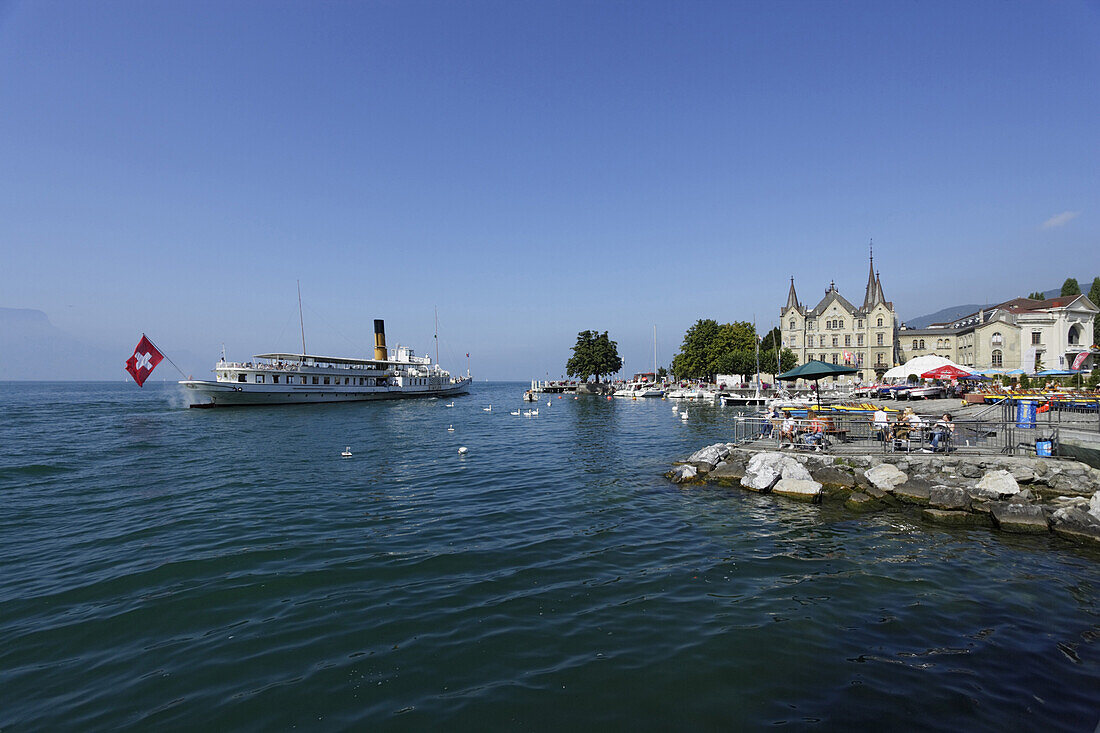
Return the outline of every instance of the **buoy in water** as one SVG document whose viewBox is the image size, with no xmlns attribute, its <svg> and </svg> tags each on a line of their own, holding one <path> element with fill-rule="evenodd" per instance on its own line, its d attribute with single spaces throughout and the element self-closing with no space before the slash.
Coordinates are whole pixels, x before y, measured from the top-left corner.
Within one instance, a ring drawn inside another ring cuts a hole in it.
<svg viewBox="0 0 1100 733">
<path fill-rule="evenodd" d="M 612 396 L 608 395 L 606 399 L 610 401 L 612 398 Z"/>
<path fill-rule="evenodd" d="M 464 455 L 468 453 L 468 451 L 467 447 L 463 446 L 458 449 L 459 456 L 460 455 Z"/>
<path fill-rule="evenodd" d="M 352 453 L 350 450 L 350 446 L 347 446 L 343 452 L 341 452 L 341 456 L 345 458 L 349 458 L 352 457 Z"/>
</svg>

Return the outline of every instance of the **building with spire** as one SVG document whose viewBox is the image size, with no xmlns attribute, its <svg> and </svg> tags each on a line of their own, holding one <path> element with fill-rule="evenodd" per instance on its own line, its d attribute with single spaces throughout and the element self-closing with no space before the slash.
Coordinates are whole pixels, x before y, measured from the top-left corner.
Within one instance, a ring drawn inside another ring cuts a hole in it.
<svg viewBox="0 0 1100 733">
<path fill-rule="evenodd" d="M 801 364 L 814 359 L 836 364 L 844 364 L 860 368 L 859 376 L 866 381 L 874 380 L 899 362 L 896 337 L 897 323 L 893 303 L 885 299 L 880 274 L 874 270 L 873 250 L 870 255 L 869 273 L 863 303 L 857 307 L 841 295 L 834 282 L 830 283 L 822 299 L 811 310 L 799 302 L 792 276 L 786 304 L 781 310 L 780 329 L 784 347 L 792 349 Z"/>
</svg>

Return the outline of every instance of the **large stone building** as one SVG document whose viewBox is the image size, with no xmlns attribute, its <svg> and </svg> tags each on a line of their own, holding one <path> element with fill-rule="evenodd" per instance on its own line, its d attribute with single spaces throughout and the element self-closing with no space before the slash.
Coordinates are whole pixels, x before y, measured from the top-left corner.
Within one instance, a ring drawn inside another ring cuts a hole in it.
<svg viewBox="0 0 1100 733">
<path fill-rule="evenodd" d="M 875 273 L 872 256 L 864 300 L 861 306 L 856 307 L 839 293 L 834 283 L 830 283 L 822 300 L 810 310 L 799 302 L 792 277 L 786 305 L 781 309 L 781 333 L 784 345 L 796 354 L 800 364 L 815 359 L 836 364 L 845 364 L 860 368 L 860 377 L 866 381 L 872 380 L 898 363 L 896 349 L 896 319 L 893 304 L 885 299 L 879 274 Z"/>
<path fill-rule="evenodd" d="M 1017 298 L 968 315 L 951 322 L 934 324 L 922 329 L 900 329 L 897 335 L 900 349 L 905 361 L 914 357 L 929 354 L 944 356 L 961 365 L 977 369 L 1022 370 L 1029 373 L 1043 369 L 1070 369 L 1079 354 L 1087 354 L 1080 368 L 1087 369 L 1096 366 L 1100 350 L 1090 348 L 1096 343 L 1093 320 L 1099 309 L 1084 294 L 1040 300 Z"/>
</svg>

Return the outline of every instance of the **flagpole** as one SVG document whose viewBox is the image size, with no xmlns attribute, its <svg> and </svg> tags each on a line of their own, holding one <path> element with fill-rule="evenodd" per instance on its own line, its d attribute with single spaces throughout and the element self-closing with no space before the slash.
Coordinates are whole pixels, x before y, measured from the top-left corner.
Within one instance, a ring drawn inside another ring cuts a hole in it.
<svg viewBox="0 0 1100 733">
<path fill-rule="evenodd" d="M 147 335 L 143 333 L 143 337 L 147 339 L 151 345 L 153 345 L 164 357 L 180 374 L 185 379 L 190 379 L 168 356 L 165 351 L 160 349 L 156 345 Z"/>
</svg>

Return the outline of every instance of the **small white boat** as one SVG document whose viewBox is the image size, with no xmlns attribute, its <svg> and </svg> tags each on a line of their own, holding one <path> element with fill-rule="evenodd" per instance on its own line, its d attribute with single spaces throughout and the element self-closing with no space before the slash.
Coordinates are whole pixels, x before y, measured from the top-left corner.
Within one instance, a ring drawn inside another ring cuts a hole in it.
<svg viewBox="0 0 1100 733">
<path fill-rule="evenodd" d="M 455 429 L 454 429 L 453 425 L 449 425 L 449 426 L 447 429 L 448 432 L 454 432 Z"/>
<path fill-rule="evenodd" d="M 346 446 L 344 450 L 340 453 L 343 458 L 349 458 L 353 455 L 351 451 L 350 450 L 350 446 Z"/>
</svg>

